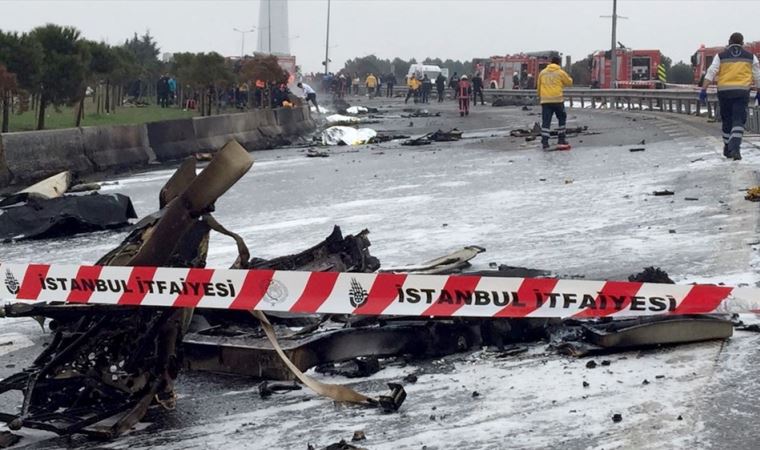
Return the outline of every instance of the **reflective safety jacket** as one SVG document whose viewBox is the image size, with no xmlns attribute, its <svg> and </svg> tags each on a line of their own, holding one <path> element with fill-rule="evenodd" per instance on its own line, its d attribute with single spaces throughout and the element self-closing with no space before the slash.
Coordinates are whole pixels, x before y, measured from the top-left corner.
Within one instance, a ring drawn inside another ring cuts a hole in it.
<svg viewBox="0 0 760 450">
<path fill-rule="evenodd" d="M 372 88 L 376 87 L 378 82 L 376 77 L 374 75 L 370 74 L 366 79 L 365 83 L 367 87 Z"/>
<path fill-rule="evenodd" d="M 723 51 L 715 56 L 712 63 L 705 74 L 705 79 L 711 82 L 717 78 L 718 91 L 727 95 L 747 95 L 754 79 L 755 83 L 760 87 L 760 64 L 757 57 L 737 44 L 731 44 Z"/>
<path fill-rule="evenodd" d="M 541 71 L 538 77 L 537 89 L 537 93 L 540 98 L 540 103 L 564 103 L 563 91 L 565 87 L 572 86 L 573 82 L 572 78 L 557 64 L 549 64 L 545 69 Z"/>
</svg>

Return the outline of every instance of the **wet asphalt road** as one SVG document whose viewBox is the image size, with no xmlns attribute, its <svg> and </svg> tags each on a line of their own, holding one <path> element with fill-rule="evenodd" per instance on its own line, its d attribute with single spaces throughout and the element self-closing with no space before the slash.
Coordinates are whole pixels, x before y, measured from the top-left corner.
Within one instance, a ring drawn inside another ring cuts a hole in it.
<svg viewBox="0 0 760 450">
<path fill-rule="evenodd" d="M 336 223 L 348 234 L 369 227 L 373 253 L 387 266 L 423 262 L 465 245 L 482 245 L 488 251 L 475 260 L 475 269 L 486 268 L 489 262 L 543 268 L 562 274 L 619 279 L 653 264 L 666 269 L 677 282 L 701 280 L 756 284 L 757 205 L 744 201 L 741 189 L 757 184 L 757 158 L 745 150 L 745 160 L 737 164 L 722 160 L 716 126 L 701 119 L 653 113 L 570 110 L 568 127 L 586 125 L 593 134 L 571 137 L 572 151 L 542 153 L 536 143 L 508 137 L 508 129 L 530 127 L 539 109 L 476 107 L 467 119 L 457 116 L 452 102 L 428 107 L 442 117 L 402 119 L 399 101 L 373 100 L 386 118 L 369 126 L 381 131 L 413 135 L 455 127 L 466 132 L 463 141 L 404 148 L 396 142 L 367 146 L 331 148 L 329 158 L 306 158 L 303 148 L 256 152 L 253 170 L 217 203 L 217 219 L 244 237 L 255 256 L 267 258 L 298 251 L 322 240 Z M 369 448 L 497 448 L 510 447 L 617 448 L 695 445 L 699 447 L 748 448 L 754 433 L 750 422 L 756 401 L 756 336 L 743 332 L 724 346 L 711 344 L 620 355 L 621 379 L 597 393 L 595 407 L 588 406 L 588 393 L 575 393 L 558 380 L 585 377 L 582 361 L 567 360 L 533 346 L 529 355 L 505 362 L 479 352 L 404 366 L 391 366 L 356 386 L 371 392 L 384 392 L 384 383 L 414 371 L 427 374 L 419 385 L 411 386 L 404 414 L 391 416 L 334 405 L 302 390 L 263 402 L 249 379 L 184 373 L 179 384 L 180 403 L 177 411 L 153 414 L 154 426 L 109 444 L 26 435 L 27 445 L 42 448 L 148 448 L 161 445 L 170 448 L 305 448 L 308 441 L 325 444 L 350 436 L 354 429 L 367 429 Z M 99 233 L 64 240 L 16 243 L 4 247 L 3 261 L 89 263 L 116 245 L 125 233 Z M 173 171 L 168 167 L 114 178 L 120 182 L 107 190 L 129 194 L 140 216 L 156 209 L 158 191 Z M 0 333 L 19 333 L 37 344 L 2 355 L 0 377 L 7 376 L 28 362 L 47 338 L 33 322 L 0 323 Z M 210 244 L 209 267 L 229 267 L 236 255 L 234 242 L 215 236 Z M 653 378 L 659 369 L 678 374 L 650 394 L 641 393 L 639 374 Z M 626 410 L 625 430 L 606 427 L 610 407 Z M 663 410 L 684 411 L 685 421 L 657 423 Z M 488 400 L 480 406 L 469 398 L 474 383 Z M 672 197 L 654 197 L 651 193 L 664 188 L 676 192 Z M 538 377 L 551 384 L 540 389 L 527 380 Z M 5 409 L 15 400 L 0 396 L 0 408 Z M 629 152 L 631 147 L 646 147 L 645 152 Z M 589 411 L 577 416 L 578 404 Z M 503 392 L 505 384 L 511 384 L 514 392 Z"/>
</svg>

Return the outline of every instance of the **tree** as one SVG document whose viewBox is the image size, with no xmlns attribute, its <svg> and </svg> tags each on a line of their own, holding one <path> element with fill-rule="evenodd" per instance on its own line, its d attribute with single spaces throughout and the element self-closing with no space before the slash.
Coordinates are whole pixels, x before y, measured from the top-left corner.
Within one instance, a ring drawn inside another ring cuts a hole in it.
<svg viewBox="0 0 760 450">
<path fill-rule="evenodd" d="M 201 109 L 202 115 L 211 115 L 212 98 L 216 98 L 218 106 L 219 96 L 219 91 L 232 85 L 236 79 L 232 70 L 223 56 L 215 52 L 208 53 L 175 53 L 172 65 L 175 76 L 180 84 L 201 93 Z M 276 57 L 272 57 L 276 61 Z"/>
<path fill-rule="evenodd" d="M 665 67 L 667 71 L 668 70 L 671 68 L 672 64 L 672 59 L 666 56 L 662 55 L 661 60 L 661 65 L 662 63 Z"/>
<path fill-rule="evenodd" d="M 9 108 L 9 104 L 13 94 L 17 88 L 16 75 L 8 71 L 4 65 L 0 64 L 0 99 L 3 104 L 2 132 L 7 132 L 9 127 L 9 116 L 7 112 Z"/>
<path fill-rule="evenodd" d="M 0 64 L 4 65 L 7 71 L 15 75 L 15 91 L 6 91 L 6 97 L 2 97 L 2 132 L 8 132 L 10 107 L 12 100 L 11 93 L 23 90 L 31 92 L 36 90 L 39 82 L 40 70 L 42 65 L 43 55 L 41 44 L 27 34 L 7 33 L 0 32 Z"/>
<path fill-rule="evenodd" d="M 79 105 L 77 111 L 76 126 L 79 127 L 84 115 L 84 102 L 86 94 L 87 85 L 90 84 L 95 87 L 95 98 L 99 103 L 98 92 L 98 87 L 102 81 L 106 81 L 106 96 L 108 96 L 108 91 L 110 86 L 109 75 L 114 71 L 116 64 L 116 57 L 110 46 L 104 43 L 86 41 L 85 44 L 87 48 L 89 59 L 86 71 L 86 82 L 81 91 Z"/>
<path fill-rule="evenodd" d="M 359 73 L 360 77 L 363 77 L 370 73 L 377 75 L 388 74 L 391 70 L 391 62 L 386 59 L 380 59 L 373 55 L 369 55 L 364 57 L 359 57 L 346 61 L 344 68 L 348 73 Z"/>
<path fill-rule="evenodd" d="M 138 37 L 136 32 L 132 39 L 125 41 L 124 48 L 131 53 L 140 71 L 137 77 L 140 83 L 140 87 L 136 93 L 134 93 L 136 97 L 142 97 L 143 93 L 142 85 L 148 85 L 151 93 L 160 76 L 162 65 L 158 58 L 160 51 L 157 43 L 147 30 L 144 35 Z"/>
<path fill-rule="evenodd" d="M 43 57 L 38 85 L 35 90 L 39 97 L 39 112 L 37 129 L 44 129 L 45 123 L 45 113 L 48 105 L 60 106 L 66 104 L 71 104 L 80 99 L 85 80 L 89 58 L 86 42 L 80 38 L 80 32 L 74 28 L 49 24 L 44 26 L 33 29 L 30 34 L 32 38 L 38 41 L 42 47 Z"/>
<path fill-rule="evenodd" d="M 573 79 L 574 85 L 581 86 L 590 86 L 591 82 L 592 54 L 583 59 L 575 62 L 571 65 L 570 74 Z"/>
<path fill-rule="evenodd" d="M 667 75 L 669 83 L 680 84 L 693 84 L 693 67 L 683 62 L 684 61 L 680 61 L 674 65 L 668 70 Z"/>
<path fill-rule="evenodd" d="M 394 73 L 395 77 L 399 80 L 404 80 L 408 73 L 411 64 L 403 59 L 396 57 L 391 63 Z"/>
<path fill-rule="evenodd" d="M 110 106 L 111 112 L 115 112 L 115 105 L 121 105 L 125 94 L 129 84 L 139 77 L 141 70 L 133 53 L 124 47 L 120 46 L 111 48 L 114 59 L 114 67 L 110 75 L 110 78 L 115 91 L 112 97 L 112 101 Z"/>
<path fill-rule="evenodd" d="M 257 80 L 261 80 L 270 83 L 280 83 L 287 82 L 289 78 L 289 74 L 280 66 L 276 57 L 272 55 L 264 55 L 258 54 L 251 58 L 246 58 L 241 67 L 238 77 L 239 81 L 249 83 Z"/>
</svg>

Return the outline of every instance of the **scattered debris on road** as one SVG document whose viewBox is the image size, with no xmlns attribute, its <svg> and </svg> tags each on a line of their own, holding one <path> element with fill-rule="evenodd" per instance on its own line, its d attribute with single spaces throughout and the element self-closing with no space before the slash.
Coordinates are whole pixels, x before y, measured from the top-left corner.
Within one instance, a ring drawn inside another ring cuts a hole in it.
<svg viewBox="0 0 760 450">
<path fill-rule="evenodd" d="M 306 153 L 307 158 L 308 157 L 328 157 L 330 156 L 328 152 L 319 150 L 318 149 L 310 148 Z"/>
<path fill-rule="evenodd" d="M 436 117 L 441 117 L 441 112 L 432 113 L 426 109 L 411 109 L 407 108 L 402 111 L 409 113 L 407 114 L 402 114 L 401 117 L 404 118 L 415 118 Z"/>
<path fill-rule="evenodd" d="M 760 201 L 760 186 L 757 186 L 750 188 L 747 190 L 747 194 L 745 195 L 745 199 L 751 201 L 756 202 Z"/>
<path fill-rule="evenodd" d="M 0 448 L 2 449 L 11 447 L 20 442 L 22 436 L 15 435 L 8 431 L 2 431 L 0 434 Z"/>
<path fill-rule="evenodd" d="M 647 149 L 643 147 L 637 147 L 635 148 L 630 148 L 629 151 L 632 152 L 643 152 Z"/>
<path fill-rule="evenodd" d="M 674 195 L 674 192 L 669 190 L 660 190 L 658 191 L 654 191 L 652 194 L 652 195 L 657 196 L 670 196 Z"/>
<path fill-rule="evenodd" d="M 71 235 L 96 231 L 121 228 L 129 224 L 129 220 L 138 218 L 129 197 L 119 194 L 100 195 L 96 193 L 89 195 L 65 196 L 48 199 L 41 199 L 31 196 L 27 201 L 0 209 L 0 241 L 7 242 L 28 239 L 41 239 Z"/>
</svg>

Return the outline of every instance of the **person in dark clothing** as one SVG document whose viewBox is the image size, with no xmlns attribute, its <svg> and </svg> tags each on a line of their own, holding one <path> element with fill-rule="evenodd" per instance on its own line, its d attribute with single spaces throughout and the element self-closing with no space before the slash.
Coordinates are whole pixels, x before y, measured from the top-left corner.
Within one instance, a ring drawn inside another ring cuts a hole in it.
<svg viewBox="0 0 760 450">
<path fill-rule="evenodd" d="M 481 105 L 484 105 L 483 88 L 483 79 L 477 72 L 473 77 L 471 81 L 473 93 L 473 106 L 477 105 L 477 100 L 478 94 L 480 97 Z"/>
<path fill-rule="evenodd" d="M 395 75 L 393 73 L 389 73 L 385 76 L 386 84 L 386 96 L 389 98 L 393 97 L 393 89 L 395 85 L 397 82 Z"/>
<path fill-rule="evenodd" d="M 169 101 L 169 79 L 165 74 L 159 78 L 157 85 L 157 98 L 158 104 L 163 108 L 167 108 Z"/>
<path fill-rule="evenodd" d="M 755 55 L 743 48 L 744 42 L 743 34 L 733 33 L 730 37 L 728 46 L 722 52 L 715 56 L 705 75 L 699 97 L 700 103 L 706 103 L 707 97 L 707 88 L 713 80 L 717 80 L 717 89 L 723 136 L 723 153 L 726 158 L 737 160 L 742 160 L 740 151 L 747 115 L 747 109 L 751 88 L 753 84 L 759 88 L 756 99 L 760 103 L 760 63 Z"/>
<path fill-rule="evenodd" d="M 458 88 L 458 87 L 460 80 L 458 76 L 457 72 L 454 72 L 449 81 L 449 86 L 454 92 L 454 98 L 458 98 L 459 93 Z"/>
<path fill-rule="evenodd" d="M 532 74 L 528 74 L 526 82 L 526 89 L 528 90 L 532 90 L 536 89 L 536 85 L 535 80 Z"/>
<path fill-rule="evenodd" d="M 422 81 L 421 89 L 421 93 L 422 103 L 429 103 L 429 96 L 432 89 L 432 83 L 427 74 L 425 74 Z"/>
<path fill-rule="evenodd" d="M 290 93 L 289 89 L 287 88 L 286 84 L 282 83 L 273 91 L 272 98 L 272 103 L 275 108 L 283 107 L 283 103 L 286 101 L 289 101 Z"/>
<path fill-rule="evenodd" d="M 444 95 L 446 83 L 446 79 L 441 72 L 440 72 L 435 81 L 438 97 L 438 101 L 439 103 L 444 101 Z"/>
</svg>

